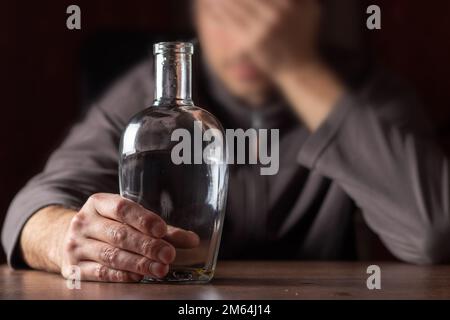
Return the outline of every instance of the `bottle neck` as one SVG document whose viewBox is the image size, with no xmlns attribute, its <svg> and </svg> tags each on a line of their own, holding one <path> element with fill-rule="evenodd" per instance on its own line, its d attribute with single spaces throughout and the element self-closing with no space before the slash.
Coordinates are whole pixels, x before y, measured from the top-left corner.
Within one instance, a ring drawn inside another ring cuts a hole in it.
<svg viewBox="0 0 450 320">
<path fill-rule="evenodd" d="M 155 54 L 155 95 L 154 106 L 172 106 L 193 105 L 191 94 L 191 54 L 171 51 L 168 51 Z"/>
</svg>

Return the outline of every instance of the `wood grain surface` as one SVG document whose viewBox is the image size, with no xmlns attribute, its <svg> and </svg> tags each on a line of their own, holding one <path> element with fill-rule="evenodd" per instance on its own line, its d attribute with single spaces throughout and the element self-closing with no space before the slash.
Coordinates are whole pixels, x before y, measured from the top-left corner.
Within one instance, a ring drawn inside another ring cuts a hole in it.
<svg viewBox="0 0 450 320">
<path fill-rule="evenodd" d="M 214 279 L 208 284 L 203 285 L 183 284 L 126 284 L 82 282 L 80 290 L 68 289 L 66 282 L 60 275 L 30 270 L 15 271 L 4 265 L 0 267 L 0 299 L 234 299 L 378 299 L 450 299 L 450 266 L 419 266 L 397 263 L 338 262 L 238 261 L 219 261 Z M 370 264 L 378 264 L 381 269 L 381 290 L 367 290 L 366 281 L 369 275 L 365 272 Z"/>
</svg>

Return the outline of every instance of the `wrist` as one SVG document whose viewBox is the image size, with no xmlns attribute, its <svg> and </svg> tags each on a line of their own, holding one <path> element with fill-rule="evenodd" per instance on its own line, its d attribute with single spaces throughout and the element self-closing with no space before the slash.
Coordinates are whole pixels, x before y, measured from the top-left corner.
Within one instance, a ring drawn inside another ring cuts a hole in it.
<svg viewBox="0 0 450 320">
<path fill-rule="evenodd" d="M 284 56 L 280 56 L 280 61 L 277 65 L 279 66 L 272 71 L 272 77 L 275 83 L 282 86 L 284 82 L 292 78 L 296 78 L 302 75 L 306 75 L 316 69 L 323 66 L 324 64 L 321 59 L 319 54 L 314 50 L 304 50 L 299 54 L 292 55 L 292 53 Z"/>
<path fill-rule="evenodd" d="M 53 240 L 52 250 L 49 253 L 49 258 L 53 264 L 57 267 L 58 271 L 60 271 L 62 267 L 64 258 L 64 248 L 69 227 L 72 219 L 76 213 L 76 211 L 60 207 L 58 209 L 58 219 L 55 223 L 55 227 L 59 230 L 59 232 L 55 232 Z"/>
<path fill-rule="evenodd" d="M 289 86 L 294 83 L 301 85 L 317 75 L 317 73 L 322 73 L 328 69 L 322 61 L 321 59 L 314 55 L 307 58 L 302 59 L 298 59 L 293 63 L 291 63 L 285 67 L 278 70 L 273 75 L 274 82 L 282 89 Z"/>
<path fill-rule="evenodd" d="M 295 112 L 311 131 L 316 130 L 327 117 L 337 102 L 342 96 L 346 90 L 345 86 L 335 74 L 329 69 L 327 65 L 318 59 L 313 59 L 304 64 L 300 64 L 276 75 L 276 84 L 290 103 Z"/>
<path fill-rule="evenodd" d="M 55 206 L 51 206 L 40 210 L 33 215 L 27 222 L 22 230 L 20 242 L 22 254 L 25 263 L 31 268 L 55 272 L 60 272 L 63 259 L 63 252 L 64 240 L 71 220 L 75 213 L 75 211 Z"/>
</svg>

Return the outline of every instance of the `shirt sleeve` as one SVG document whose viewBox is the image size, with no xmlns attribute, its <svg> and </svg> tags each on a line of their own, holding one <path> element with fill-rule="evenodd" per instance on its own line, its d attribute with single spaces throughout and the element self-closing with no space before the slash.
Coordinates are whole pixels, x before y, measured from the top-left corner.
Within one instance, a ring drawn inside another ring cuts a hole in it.
<svg viewBox="0 0 450 320">
<path fill-rule="evenodd" d="M 149 62 L 140 64 L 124 77 L 116 82 L 100 100 L 90 108 L 84 119 L 75 125 L 61 145 L 50 157 L 43 171 L 31 179 L 15 197 L 12 202 L 7 213 L 2 233 L 2 243 L 7 255 L 8 264 L 15 268 L 24 266 L 18 243 L 21 231 L 27 220 L 37 211 L 50 205 L 59 205 L 75 209 L 79 209 L 90 195 L 100 192 L 118 193 L 118 148 L 122 131 L 131 116 L 151 103 L 153 87 Z"/>
<path fill-rule="evenodd" d="M 299 154 L 299 162 L 307 167 L 335 180 L 362 210 L 364 218 L 371 229 L 376 232 L 387 247 L 393 254 L 404 261 L 421 264 L 450 261 L 449 159 L 435 141 L 414 97 L 397 82 L 384 75 L 378 75 L 360 92 L 348 93 L 336 106 L 324 123 L 308 137 Z"/>
</svg>

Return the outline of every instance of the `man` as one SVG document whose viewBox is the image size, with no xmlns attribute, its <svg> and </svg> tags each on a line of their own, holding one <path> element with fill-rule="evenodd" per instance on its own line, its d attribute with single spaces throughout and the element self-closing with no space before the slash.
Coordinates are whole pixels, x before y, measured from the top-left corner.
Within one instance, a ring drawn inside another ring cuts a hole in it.
<svg viewBox="0 0 450 320">
<path fill-rule="evenodd" d="M 227 210 L 220 254 L 221 258 L 338 259 L 356 259 L 353 219 L 356 208 L 360 209 L 366 222 L 397 258 L 412 263 L 436 263 L 450 260 L 450 229 L 449 160 L 433 142 L 416 111 L 414 99 L 388 78 L 376 73 L 367 74 L 352 70 L 337 71 L 319 49 L 318 32 L 321 19 L 321 6 L 317 0 L 284 0 L 272 1 L 250 0 L 196 0 L 195 5 L 196 22 L 203 63 L 194 71 L 200 75 L 197 85 L 199 105 L 208 107 L 228 128 L 280 128 L 280 170 L 276 176 L 261 176 L 258 169 L 251 165 L 231 167 Z M 83 280 L 104 281 L 138 281 L 145 275 L 164 277 L 178 249 L 198 246 L 198 237 L 194 233 L 169 226 L 157 215 L 118 195 L 117 166 L 119 137 L 130 116 L 152 103 L 151 61 L 146 61 L 114 86 L 90 111 L 85 120 L 74 127 L 65 141 L 52 155 L 44 171 L 29 182 L 11 204 L 3 231 L 3 241 L 11 266 L 17 267 L 22 265 L 68 275 L 70 265 L 80 265 Z"/>
</svg>

